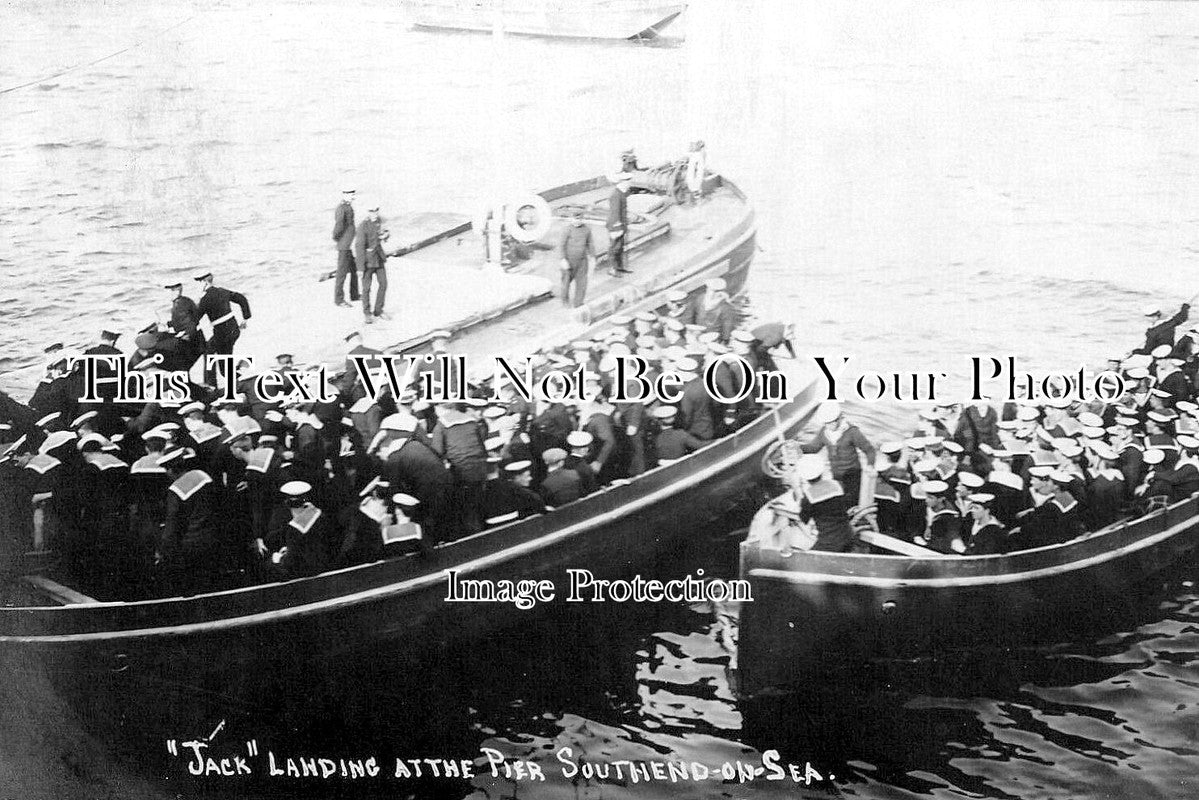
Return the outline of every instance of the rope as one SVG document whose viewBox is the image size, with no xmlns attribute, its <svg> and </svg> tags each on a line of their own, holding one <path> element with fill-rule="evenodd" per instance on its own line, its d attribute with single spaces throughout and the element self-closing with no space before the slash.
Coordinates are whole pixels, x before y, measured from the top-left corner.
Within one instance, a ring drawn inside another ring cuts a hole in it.
<svg viewBox="0 0 1199 800">
<path fill-rule="evenodd" d="M 152 36 L 129 45 L 121 49 L 90 61 L 74 65 L 52 74 L 44 76 L 16 85 L 0 89 L 0 95 L 5 94 L 65 75 L 76 70 L 92 66 L 137 48 L 153 38 L 158 38 L 171 31 L 193 20 L 196 16 L 192 16 L 165 29 Z"/>
</svg>

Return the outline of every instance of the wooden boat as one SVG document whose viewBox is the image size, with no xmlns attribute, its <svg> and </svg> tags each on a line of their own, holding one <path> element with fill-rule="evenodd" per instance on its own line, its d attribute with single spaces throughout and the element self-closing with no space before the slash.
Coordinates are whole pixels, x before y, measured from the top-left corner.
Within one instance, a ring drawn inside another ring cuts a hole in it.
<svg viewBox="0 0 1199 800">
<path fill-rule="evenodd" d="M 437 546 L 427 553 L 348 568 L 304 579 L 192 596 L 133 602 L 99 602 L 45 578 L 30 578 L 29 590 L 52 602 L 0 608 L 0 654 L 34 658 L 47 668 L 76 676 L 94 670 L 131 676 L 166 675 L 197 685 L 214 685 L 259 659 L 282 653 L 316 658 L 367 643 L 420 635 L 424 642 L 484 636 L 528 615 L 509 604 L 445 603 L 448 569 L 472 579 L 550 579 L 561 585 L 568 567 L 589 568 L 599 577 L 619 577 L 663 560 L 669 564 L 697 526 L 729 510 L 756 484 L 758 455 L 779 436 L 795 430 L 816 408 L 815 386 L 809 386 L 793 399 L 731 435 L 687 456 L 551 512 Z M 730 183 L 712 175 L 709 197 L 697 206 L 672 208 L 634 234 L 648 242 L 632 260 L 633 278 L 604 280 L 583 316 L 542 295 L 459 322 L 454 340 L 457 351 L 493 353 L 546 338 L 564 342 L 583 334 L 616 309 L 639 310 L 661 306 L 661 289 L 699 287 L 705 279 L 722 275 L 734 290 L 741 288 L 755 249 L 753 214 L 743 195 Z M 599 178 L 547 191 L 542 197 L 555 206 L 588 204 L 607 184 Z M 429 260 L 464 250 L 454 243 L 470 225 L 448 227 L 413 249 Z M 428 335 L 408 338 L 400 348 L 420 348 Z"/>
<path fill-rule="evenodd" d="M 502 4 L 502 17 L 505 33 L 531 36 L 588 39 L 619 39 L 642 40 L 657 38 L 685 9 L 685 4 L 664 2 L 660 0 L 511 0 Z M 407 5 L 415 27 L 477 31 L 491 31 L 493 27 L 494 3 L 489 0 L 414 0 Z"/>
<path fill-rule="evenodd" d="M 796 551 L 786 555 L 755 540 L 741 543 L 740 575 L 750 581 L 754 601 L 741 606 L 738 671 L 741 692 L 748 695 L 803 680 L 829 668 L 850 667 L 867 659 L 903 659 L 936 656 L 958 649 L 1008 648 L 1060 641 L 1061 637 L 1127 614 L 1148 584 L 1199 546 L 1199 499 L 1198 495 L 1155 512 L 1064 543 L 1003 555 L 975 556 L 943 555 L 877 534 L 864 535 L 878 553 L 861 554 Z"/>
</svg>

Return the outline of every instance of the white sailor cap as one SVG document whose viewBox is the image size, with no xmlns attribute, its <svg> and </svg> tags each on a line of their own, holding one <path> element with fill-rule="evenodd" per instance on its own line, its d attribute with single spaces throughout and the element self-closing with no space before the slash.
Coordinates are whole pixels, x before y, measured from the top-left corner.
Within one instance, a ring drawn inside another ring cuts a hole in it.
<svg viewBox="0 0 1199 800">
<path fill-rule="evenodd" d="M 1169 355 L 1172 350 L 1172 346 L 1168 344 L 1163 344 L 1154 348 L 1150 353 L 1151 356 L 1156 359 L 1162 359 Z"/>
<path fill-rule="evenodd" d="M 638 321 L 647 322 L 651 323 L 656 322 L 657 318 L 655 314 L 648 310 L 641 310 L 634 315 L 634 319 Z"/>
<path fill-rule="evenodd" d="M 1148 369 L 1138 366 L 1126 370 L 1127 377 L 1136 380 L 1142 380 L 1149 377 Z"/>
<path fill-rule="evenodd" d="M 306 482 L 297 480 L 293 480 L 283 484 L 280 488 L 281 493 L 290 497 L 300 497 L 312 491 L 312 486 Z"/>
<path fill-rule="evenodd" d="M 27 435 L 22 435 L 17 439 L 9 444 L 0 445 L 0 461 L 4 461 L 8 459 L 24 446 L 27 440 Z"/>
<path fill-rule="evenodd" d="M 885 454 L 892 454 L 900 452 L 905 445 L 901 442 L 886 442 L 881 444 L 879 450 Z"/>
<path fill-rule="evenodd" d="M 685 326 L 681 321 L 674 317 L 667 317 L 663 322 L 663 328 L 677 331 L 681 331 L 685 330 Z"/>
<path fill-rule="evenodd" d="M 654 409 L 652 413 L 655 418 L 661 420 L 669 420 L 674 418 L 677 414 L 677 407 L 670 405 L 663 405 Z"/>
<path fill-rule="evenodd" d="M 443 339 L 448 340 L 452 338 L 452 334 L 449 330 L 443 329 L 437 329 L 430 334 L 430 339 L 432 340 Z"/>
<path fill-rule="evenodd" d="M 158 428 L 154 428 L 145 432 L 141 436 L 141 440 L 159 439 L 165 441 L 169 438 L 168 434 L 164 431 Z"/>
<path fill-rule="evenodd" d="M 1075 480 L 1075 476 L 1060 469 L 1053 469 L 1048 476 L 1049 479 L 1056 483 L 1063 484 L 1069 484 Z"/>
<path fill-rule="evenodd" d="M 79 415 L 71 422 L 70 427 L 77 428 L 90 421 L 98 416 L 98 411 L 92 410 Z"/>
<path fill-rule="evenodd" d="M 76 434 L 72 431 L 56 431 L 49 434 L 39 447 L 38 453 L 46 454 L 75 440 Z"/>
<path fill-rule="evenodd" d="M 913 451 L 923 451 L 926 445 L 924 437 L 912 437 L 904 441 L 904 446 Z"/>
<path fill-rule="evenodd" d="M 1149 419 L 1159 423 L 1166 423 L 1170 421 L 1171 417 L 1161 412 L 1154 410 L 1147 413 L 1148 420 Z"/>
<path fill-rule="evenodd" d="M 632 319 L 628 316 L 623 314 L 616 314 L 609 317 L 608 321 L 611 325 L 618 326 L 626 326 L 631 323 Z"/>
<path fill-rule="evenodd" d="M 192 401 L 182 406 L 177 412 L 181 417 L 194 412 L 203 412 L 205 408 L 204 404 L 198 401 Z"/>
<path fill-rule="evenodd" d="M 93 452 L 101 450 L 109 442 L 102 435 L 95 433 L 90 433 L 80 438 L 76 443 L 77 450 L 82 451 L 89 450 Z"/>
<path fill-rule="evenodd" d="M 995 500 L 995 495 L 989 493 L 979 492 L 967 494 L 966 499 L 970 502 L 985 506 L 991 503 Z"/>
<path fill-rule="evenodd" d="M 1018 410 L 1017 415 L 1019 420 L 1028 422 L 1037 420 L 1041 414 L 1036 408 L 1029 406 L 1021 406 Z"/>
<path fill-rule="evenodd" d="M 1199 448 L 1199 438 L 1186 434 L 1180 434 L 1175 438 L 1178 444 L 1187 449 L 1194 449 Z"/>
<path fill-rule="evenodd" d="M 738 342 L 747 343 L 745 344 L 751 343 L 756 340 L 752 332 L 741 329 L 737 329 L 732 332 L 731 339 Z"/>
<path fill-rule="evenodd" d="M 519 519 L 519 511 L 512 511 L 507 513 L 487 518 L 484 523 L 488 526 L 497 526 Z"/>
<path fill-rule="evenodd" d="M 1085 411 L 1077 414 L 1077 419 L 1080 424 L 1091 427 L 1103 427 L 1103 418 L 1093 412 Z"/>
<path fill-rule="evenodd" d="M 380 424 L 380 430 L 385 430 L 406 433 L 415 432 L 417 424 L 415 418 L 406 414 L 393 414 L 384 418 Z"/>
<path fill-rule="evenodd" d="M 684 290 L 672 290 L 666 293 L 665 298 L 668 302 L 681 303 L 685 301 L 687 297 L 687 293 Z"/>
<path fill-rule="evenodd" d="M 1055 470 L 1055 466 L 1050 464 L 1039 464 L 1029 468 L 1029 474 L 1034 477 L 1043 478 L 1049 477 Z"/>
<path fill-rule="evenodd" d="M 945 481 L 939 480 L 923 481 L 920 486 L 924 493 L 928 496 L 937 496 L 946 493 L 949 489 L 949 485 Z"/>
<path fill-rule="evenodd" d="M 706 331 L 697 337 L 699 341 L 705 344 L 711 344 L 715 342 L 719 339 L 719 333 L 715 331 Z"/>
<path fill-rule="evenodd" d="M 359 497 L 365 497 L 370 494 L 375 488 L 386 489 L 390 487 L 390 483 L 381 477 L 377 476 L 367 483 L 359 493 Z"/>
<path fill-rule="evenodd" d="M 1071 439 L 1057 447 L 1058 451 L 1067 459 L 1075 458 L 1083 453 L 1083 447 Z"/>
<path fill-rule="evenodd" d="M 724 291 L 727 287 L 726 281 L 722 278 L 713 278 L 705 281 L 705 287 L 710 291 Z"/>
<path fill-rule="evenodd" d="M 486 439 L 484 443 L 485 449 L 489 452 L 496 451 L 502 449 L 505 443 L 503 437 L 498 435 L 496 436 L 492 436 Z"/>
<path fill-rule="evenodd" d="M 541 456 L 544 463 L 548 465 L 564 462 L 567 457 L 566 451 L 561 448 L 553 447 L 544 451 Z"/>
<path fill-rule="evenodd" d="M 35 422 L 35 426 L 42 428 L 55 421 L 62 416 L 61 412 L 56 411 L 48 414 L 39 419 Z"/>
<path fill-rule="evenodd" d="M 1154 316 L 1160 314 L 1160 306 L 1156 305 L 1148 305 L 1143 308 L 1143 316 Z"/>
<path fill-rule="evenodd" d="M 190 448 L 176 448 L 162 454 L 155 462 L 160 466 L 165 466 L 174 462 L 191 458 L 194 458 L 195 454 Z"/>
<path fill-rule="evenodd" d="M 519 461 L 515 461 L 505 465 L 504 470 L 511 475 L 514 475 L 531 470 L 532 462 L 528 460 L 521 460 Z"/>
<path fill-rule="evenodd" d="M 826 401 L 821 404 L 816 412 L 814 421 L 818 424 L 825 424 L 833 422 L 841 416 L 842 412 L 840 404 L 834 401 Z"/>
<path fill-rule="evenodd" d="M 971 472 L 962 472 L 957 476 L 959 484 L 971 488 L 980 488 L 985 484 L 985 480 L 980 476 Z"/>
<path fill-rule="evenodd" d="M 393 502 L 398 506 L 408 508 L 416 507 L 420 503 L 419 499 L 411 495 L 404 493 L 395 493 L 392 497 Z"/>
<path fill-rule="evenodd" d="M 949 440 L 945 440 L 942 444 L 943 447 L 950 452 L 956 454 L 960 454 L 964 452 L 964 447 L 955 441 Z"/>
<path fill-rule="evenodd" d="M 684 356 L 674 361 L 673 366 L 674 370 L 678 372 L 695 372 L 699 366 L 695 360 L 689 357 Z"/>
<path fill-rule="evenodd" d="M 1163 399 L 1170 397 L 1170 393 L 1159 388 L 1154 388 L 1149 392 L 1154 396 Z"/>
<path fill-rule="evenodd" d="M 1145 451 L 1143 458 L 1144 463 L 1152 465 L 1160 463 L 1165 459 L 1165 453 L 1163 450 L 1156 448 L 1152 448 Z"/>
<path fill-rule="evenodd" d="M 1082 429 L 1082 435 L 1088 439 L 1101 439 L 1106 435 L 1106 431 L 1103 427 L 1085 426 Z"/>
<path fill-rule="evenodd" d="M 1106 443 L 1102 442 L 1097 442 L 1092 445 L 1091 450 L 1098 458 L 1106 460 L 1113 460 L 1119 456 L 1112 447 Z"/>
<path fill-rule="evenodd" d="M 594 437 L 591 433 L 584 431 L 572 431 L 567 437 L 567 443 L 573 448 L 589 446 L 592 442 Z"/>
<path fill-rule="evenodd" d="M 919 473 L 936 471 L 940 465 L 940 462 L 935 458 L 925 458 L 916 462 L 912 467 L 915 472 Z"/>
<path fill-rule="evenodd" d="M 826 465 L 824 460 L 821 456 L 813 454 L 801 456 L 796 467 L 800 478 L 806 481 L 814 481 L 818 479 L 823 475 Z"/>
</svg>

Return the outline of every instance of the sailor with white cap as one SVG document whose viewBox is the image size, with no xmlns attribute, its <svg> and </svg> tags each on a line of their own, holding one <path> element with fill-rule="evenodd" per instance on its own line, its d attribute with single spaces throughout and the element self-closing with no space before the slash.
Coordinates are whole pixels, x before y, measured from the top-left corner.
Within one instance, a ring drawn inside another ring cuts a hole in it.
<svg viewBox="0 0 1199 800">
<path fill-rule="evenodd" d="M 727 343 L 732 332 L 737 326 L 740 316 L 729 299 L 726 281 L 722 278 L 712 278 L 705 283 L 705 291 L 695 306 L 695 323 L 702 326 L 704 330 L 717 332 L 720 343 Z"/>
<path fill-rule="evenodd" d="M 251 316 L 250 306 L 245 295 L 235 291 L 215 286 L 213 272 L 206 271 L 195 276 L 194 280 L 202 284 L 202 294 L 198 304 L 198 314 L 197 321 L 207 317 L 212 327 L 212 337 L 209 343 L 210 352 L 214 354 L 231 354 L 235 344 Z M 241 322 L 238 321 L 232 309 L 233 304 L 237 306 L 241 315 Z"/>
<path fill-rule="evenodd" d="M 859 454 L 865 457 L 866 463 L 873 465 L 876 453 L 875 448 L 859 429 L 845 420 L 840 404 L 834 401 L 823 402 L 817 410 L 814 422 L 821 426 L 820 431 L 802 446 L 805 453 L 816 453 L 826 449 L 833 478 L 841 483 L 852 504 L 857 505 L 862 469 Z"/>
<path fill-rule="evenodd" d="M 546 507 L 541 495 L 531 489 L 532 481 L 532 462 L 527 460 L 509 462 L 503 468 L 503 475 L 488 481 L 484 488 L 483 501 L 484 525 L 489 528 L 537 514 L 544 513 Z"/>
<path fill-rule="evenodd" d="M 609 236 L 608 263 L 612 274 L 618 277 L 632 272 L 626 265 L 626 252 L 628 229 L 628 198 L 632 185 L 627 174 L 621 173 L 608 199 L 608 214 L 606 225 Z"/>
<path fill-rule="evenodd" d="M 565 468 L 574 470 L 579 475 L 581 496 L 586 496 L 594 492 L 598 487 L 598 481 L 596 473 L 591 464 L 590 456 L 595 438 L 591 432 L 579 430 L 570 432 L 567 437 L 567 443 L 569 451 L 565 464 Z"/>
<path fill-rule="evenodd" d="M 1119 454 L 1108 444 L 1100 442 L 1092 446 L 1092 453 L 1095 459 L 1092 469 L 1092 478 L 1087 486 L 1084 504 L 1084 519 L 1089 530 L 1098 530 L 1107 526 L 1117 519 L 1126 496 L 1126 490 L 1124 476 L 1115 466 Z"/>
<path fill-rule="evenodd" d="M 170 593 L 187 594 L 209 589 L 213 578 L 221 563 L 220 542 L 222 511 L 216 485 L 208 474 L 192 467 L 195 461 L 195 453 L 189 449 L 178 447 L 163 453 L 157 463 L 165 469 L 173 481 L 168 489 L 164 528 L 158 540 L 155 561 L 159 565 L 161 578 Z"/>
<path fill-rule="evenodd" d="M 1169 319 L 1163 320 L 1159 305 L 1153 305 L 1146 308 L 1144 312 L 1149 321 L 1150 326 L 1146 332 L 1146 341 L 1142 348 L 1134 352 L 1147 354 L 1152 353 L 1158 346 L 1167 345 L 1172 349 L 1174 342 L 1175 328 L 1189 318 L 1190 303 L 1184 303 L 1176 314 Z"/>
<path fill-rule="evenodd" d="M 852 550 L 857 539 L 849 519 L 849 511 L 854 500 L 846 495 L 841 484 L 833 479 L 826 459 L 818 455 L 806 455 L 801 457 L 796 467 L 796 477 L 800 481 L 799 488 L 802 498 L 801 516 L 816 526 L 816 540 L 811 549 L 832 552 L 846 552 Z"/>
<path fill-rule="evenodd" d="M 963 531 L 965 545 L 964 554 L 969 555 L 987 555 L 1004 553 L 1007 549 L 1007 529 L 994 515 L 993 508 L 996 498 L 994 494 L 978 491 L 966 495 L 969 517 Z"/>
<path fill-rule="evenodd" d="M 305 481 L 294 480 L 284 483 L 280 488 L 284 506 L 273 516 L 270 537 L 271 552 L 269 556 L 270 571 L 279 579 L 290 579 L 318 574 L 327 568 L 334 530 L 332 523 L 322 510 L 311 503 L 313 487 Z"/>
</svg>

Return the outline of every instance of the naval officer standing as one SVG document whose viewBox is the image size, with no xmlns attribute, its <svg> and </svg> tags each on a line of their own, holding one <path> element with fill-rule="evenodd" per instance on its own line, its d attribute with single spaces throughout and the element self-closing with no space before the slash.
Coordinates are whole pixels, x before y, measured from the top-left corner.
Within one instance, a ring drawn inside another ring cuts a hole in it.
<svg viewBox="0 0 1199 800">
<path fill-rule="evenodd" d="M 207 272 L 193 278 L 202 284 L 202 294 L 197 307 L 198 311 L 197 321 L 207 317 L 212 327 L 212 337 L 209 343 L 209 352 L 213 354 L 231 354 L 235 344 L 251 315 L 248 301 L 242 293 L 215 286 L 213 273 Z M 242 319 L 239 324 L 230 304 L 236 304 L 240 310 Z"/>
</svg>

